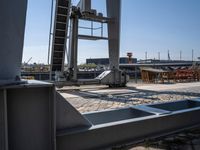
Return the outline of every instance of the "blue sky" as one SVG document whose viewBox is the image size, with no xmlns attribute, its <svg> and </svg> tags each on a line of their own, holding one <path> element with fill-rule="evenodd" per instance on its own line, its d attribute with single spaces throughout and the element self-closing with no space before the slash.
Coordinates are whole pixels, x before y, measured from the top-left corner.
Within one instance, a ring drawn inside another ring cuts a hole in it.
<svg viewBox="0 0 200 150">
<path fill-rule="evenodd" d="M 200 57 L 200 0 L 122 0 L 122 16 L 121 39 L 121 46 L 120 55 L 125 57 L 127 52 L 133 52 L 133 55 L 139 59 L 144 59 L 146 50 L 148 53 L 148 58 L 158 58 L 158 52 L 161 52 L 161 59 L 167 59 L 167 51 L 169 50 L 172 59 L 179 59 L 179 54 L 182 50 L 182 59 L 191 60 L 192 56 L 191 52 L 194 48 L 195 58 Z M 27 61 L 31 57 L 33 57 L 31 63 L 35 62 L 40 63 L 47 63 L 48 44 L 49 34 L 50 16 L 51 0 L 29 0 L 28 5 L 25 40 L 24 43 L 24 52 L 23 61 Z M 108 52 L 107 41 L 85 41 L 79 40 L 79 63 L 84 63 L 86 58 L 93 58 L 108 57 Z M 92 4 L 94 8 L 105 13 L 105 0 L 93 0 Z M 76 4 L 77 0 L 72 1 Z M 85 25 L 82 22 L 81 25 Z"/>
</svg>

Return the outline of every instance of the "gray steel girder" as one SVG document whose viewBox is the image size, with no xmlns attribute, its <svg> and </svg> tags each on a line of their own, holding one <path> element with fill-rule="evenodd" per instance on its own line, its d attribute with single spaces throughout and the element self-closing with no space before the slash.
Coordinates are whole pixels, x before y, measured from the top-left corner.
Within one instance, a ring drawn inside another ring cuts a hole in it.
<svg viewBox="0 0 200 150">
<path fill-rule="evenodd" d="M 32 81 L 31 83 L 22 85 L 16 85 L 4 87 L 0 88 L 0 149 L 3 150 L 55 150 L 56 143 L 55 142 L 56 125 L 55 120 L 55 93 L 54 86 L 51 84 L 40 82 Z"/>
<path fill-rule="evenodd" d="M 11 86 L 5 87 L 0 89 L 0 145 L 1 150 L 27 150 L 64 150 L 68 149 L 73 150 L 81 150 L 96 149 L 109 148 L 113 146 L 133 143 L 145 140 L 151 138 L 158 137 L 183 130 L 189 128 L 200 125 L 200 118 L 195 116 L 200 116 L 200 100 L 188 100 L 173 102 L 149 105 L 129 107 L 121 109 L 111 110 L 81 114 L 58 93 L 54 89 L 53 85 L 41 82 L 32 81 L 28 84 Z"/>
<path fill-rule="evenodd" d="M 159 137 L 173 133 L 179 132 L 188 128 L 200 125 L 200 118 L 195 116 L 200 116 L 200 102 L 186 101 L 179 101 L 181 102 L 176 102 L 160 104 L 146 106 L 144 107 L 132 107 L 123 109 L 106 111 L 91 113 L 84 114 L 84 116 L 94 125 L 90 128 L 69 130 L 64 130 L 57 133 L 57 150 L 64 150 L 67 148 L 71 150 L 81 150 L 96 149 L 109 148 L 113 146 L 134 143 L 148 139 L 152 138 Z M 168 110 L 170 105 L 174 105 L 172 112 Z"/>
</svg>

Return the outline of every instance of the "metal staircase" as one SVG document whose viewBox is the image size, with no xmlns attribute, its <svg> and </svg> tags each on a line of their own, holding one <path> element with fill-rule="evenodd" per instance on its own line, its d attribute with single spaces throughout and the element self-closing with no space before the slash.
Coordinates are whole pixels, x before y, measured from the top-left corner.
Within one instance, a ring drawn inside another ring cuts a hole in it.
<svg viewBox="0 0 200 150">
<path fill-rule="evenodd" d="M 55 14 L 55 18 L 53 36 L 52 52 L 51 59 L 51 73 L 55 72 L 56 71 L 63 72 L 64 70 L 64 64 L 65 56 L 66 44 L 68 32 L 68 25 L 70 12 L 71 0 L 57 0 L 56 5 Z"/>
</svg>

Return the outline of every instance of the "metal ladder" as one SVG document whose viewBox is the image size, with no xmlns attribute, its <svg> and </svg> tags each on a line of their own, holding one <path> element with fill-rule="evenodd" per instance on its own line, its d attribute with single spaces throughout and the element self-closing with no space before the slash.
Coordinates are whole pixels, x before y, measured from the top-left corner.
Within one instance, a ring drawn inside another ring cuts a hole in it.
<svg viewBox="0 0 200 150">
<path fill-rule="evenodd" d="M 68 25 L 70 12 L 71 0 L 57 0 L 56 3 L 54 24 L 53 37 L 52 51 L 51 60 L 51 74 L 56 71 L 63 72 L 64 70 L 64 62 L 65 58 L 66 44 L 68 32 Z"/>
</svg>

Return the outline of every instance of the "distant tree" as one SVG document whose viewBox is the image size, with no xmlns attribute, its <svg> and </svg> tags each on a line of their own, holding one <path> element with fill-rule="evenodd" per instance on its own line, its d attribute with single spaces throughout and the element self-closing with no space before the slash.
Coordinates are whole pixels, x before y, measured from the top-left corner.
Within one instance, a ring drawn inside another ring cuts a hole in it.
<svg viewBox="0 0 200 150">
<path fill-rule="evenodd" d="M 91 64 L 81 64 L 78 66 L 80 70 L 81 69 L 96 69 L 97 67 L 97 65 L 93 63 L 89 63 Z"/>
</svg>

